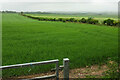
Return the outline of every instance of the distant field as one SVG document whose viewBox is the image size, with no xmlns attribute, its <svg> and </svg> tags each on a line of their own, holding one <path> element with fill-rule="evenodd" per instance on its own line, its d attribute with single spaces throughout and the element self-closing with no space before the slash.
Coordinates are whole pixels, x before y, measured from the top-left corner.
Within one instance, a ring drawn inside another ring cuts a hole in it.
<svg viewBox="0 0 120 80">
<path fill-rule="evenodd" d="M 66 14 L 27 14 L 30 15 L 38 17 L 44 17 L 57 18 L 72 18 L 70 17 L 78 19 L 84 18 L 83 17 L 87 19 L 89 17 L 93 17 L 93 18 L 98 20 L 101 21 L 102 21 L 109 18 L 111 19 L 118 20 L 118 16 L 114 14 L 109 15 L 111 14 L 100 14 L 102 15 L 94 14 L 70 14 L 72 15 L 68 14 L 70 15 Z"/>
<path fill-rule="evenodd" d="M 86 24 L 68 23 L 59 22 L 43 21 L 39 21 L 31 19 L 21 16 L 17 14 L 3 14 L 3 19 L 2 23 L 3 33 L 2 40 L 3 38 L 3 44 L 2 50 L 3 48 L 2 57 L 2 65 L 7 65 L 23 63 L 30 62 L 42 61 L 45 60 L 58 59 L 60 60 L 60 64 L 62 64 L 62 59 L 66 57 L 70 59 L 70 68 L 74 68 L 83 67 L 87 65 L 98 64 L 104 62 L 109 58 L 115 58 L 117 57 L 118 49 L 118 28 L 114 27 L 102 26 Z M 8 76 L 25 75 L 47 71 L 54 67 L 54 65 L 49 65 L 45 66 L 38 66 L 36 67 L 34 66 L 26 68 L 18 69 L 7 70 L 3 71 L 3 76 Z"/>
</svg>

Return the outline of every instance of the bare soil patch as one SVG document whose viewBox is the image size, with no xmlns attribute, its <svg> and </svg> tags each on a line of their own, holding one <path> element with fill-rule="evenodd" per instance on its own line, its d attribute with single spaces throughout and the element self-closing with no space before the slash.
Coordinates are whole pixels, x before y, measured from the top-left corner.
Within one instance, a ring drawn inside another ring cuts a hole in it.
<svg viewBox="0 0 120 80">
<path fill-rule="evenodd" d="M 102 76 L 103 76 L 103 72 L 107 71 L 108 69 L 109 68 L 105 65 L 100 66 L 96 65 L 94 65 L 90 67 L 86 66 L 87 67 L 81 68 L 71 69 L 69 73 L 69 77 L 72 78 L 87 78 L 87 76 L 94 76 L 98 78 Z M 55 73 L 54 71 L 48 71 L 50 72 L 37 74 L 25 76 L 14 77 L 7 79 L 2 79 L 5 80 L 14 80 L 23 79 L 27 79 L 37 77 L 49 75 L 51 75 Z M 60 70 L 59 73 L 59 77 L 62 78 L 63 78 L 63 70 Z"/>
</svg>

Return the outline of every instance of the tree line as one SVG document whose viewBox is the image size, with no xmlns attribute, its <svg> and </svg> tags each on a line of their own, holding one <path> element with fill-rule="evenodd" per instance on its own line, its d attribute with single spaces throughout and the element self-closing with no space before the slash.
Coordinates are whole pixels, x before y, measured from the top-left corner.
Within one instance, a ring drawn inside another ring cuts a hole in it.
<svg viewBox="0 0 120 80">
<path fill-rule="evenodd" d="M 68 18 L 54 18 L 40 17 L 36 17 L 28 15 L 21 13 L 22 16 L 25 16 L 30 18 L 39 20 L 40 21 L 56 21 L 65 22 L 69 22 L 82 23 L 95 24 L 100 24 L 99 21 L 91 17 L 87 19 L 83 18 L 82 19 Z M 101 23 L 108 26 L 120 26 L 120 21 L 117 21 L 112 19 L 108 19 L 106 20 L 105 20 Z"/>
</svg>

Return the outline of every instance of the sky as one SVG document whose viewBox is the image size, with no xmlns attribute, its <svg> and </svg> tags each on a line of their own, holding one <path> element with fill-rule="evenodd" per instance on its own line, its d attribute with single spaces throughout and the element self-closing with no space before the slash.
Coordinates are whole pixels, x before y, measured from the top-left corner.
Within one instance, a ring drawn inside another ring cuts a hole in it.
<svg viewBox="0 0 120 80">
<path fill-rule="evenodd" d="M 6 10 L 21 11 L 35 11 L 50 12 L 57 12 L 55 11 L 60 12 L 116 12 L 117 14 L 118 8 L 118 4 L 119 0 L 0 0 L 0 6 L 1 10 Z"/>
</svg>

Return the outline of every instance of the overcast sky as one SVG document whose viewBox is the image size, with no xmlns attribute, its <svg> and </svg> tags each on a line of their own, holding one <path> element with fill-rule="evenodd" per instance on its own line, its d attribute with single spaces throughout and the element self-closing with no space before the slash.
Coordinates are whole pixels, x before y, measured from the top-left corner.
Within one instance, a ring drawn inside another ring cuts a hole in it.
<svg viewBox="0 0 120 80">
<path fill-rule="evenodd" d="M 118 10 L 118 4 L 119 0 L 0 0 L 0 6 L 1 10 L 7 10 L 22 11 L 46 11 L 44 12 L 53 11 L 61 11 L 70 12 L 68 11 L 73 12 L 117 12 Z"/>
</svg>

